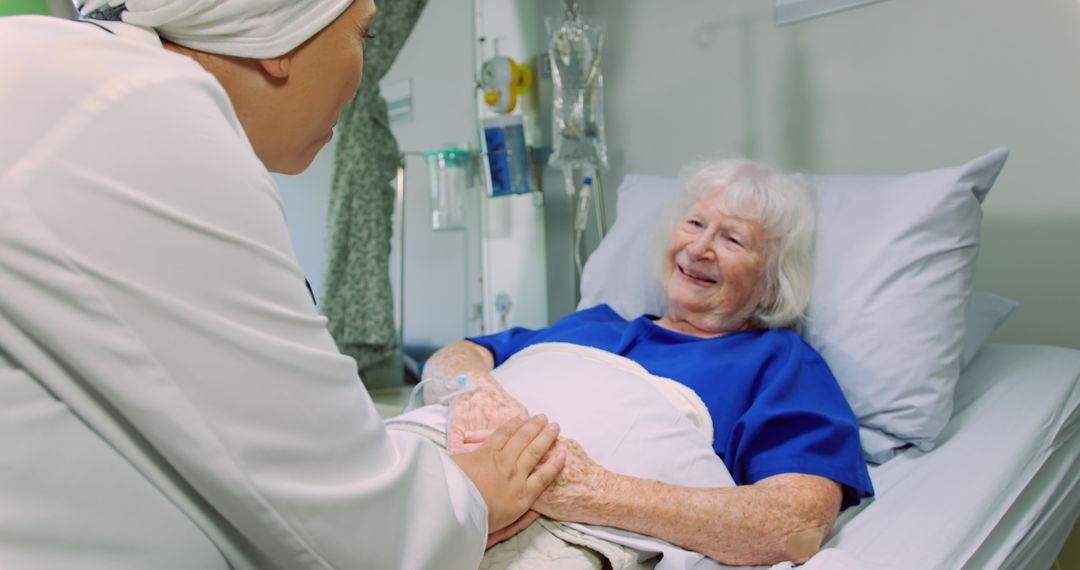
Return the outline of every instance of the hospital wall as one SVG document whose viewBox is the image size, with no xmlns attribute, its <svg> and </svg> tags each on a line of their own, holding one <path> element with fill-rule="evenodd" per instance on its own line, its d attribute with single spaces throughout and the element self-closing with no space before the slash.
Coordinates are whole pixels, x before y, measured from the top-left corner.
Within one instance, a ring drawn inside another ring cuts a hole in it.
<svg viewBox="0 0 1080 570">
<path fill-rule="evenodd" d="M 401 150 L 421 152 L 452 146 L 463 147 L 473 139 L 475 121 L 472 100 L 473 68 L 471 46 L 471 10 L 455 10 L 441 1 L 429 1 L 409 38 L 381 83 L 385 85 L 398 81 L 412 81 L 412 120 L 392 126 Z M 467 313 L 469 304 L 475 300 L 476 260 L 468 255 L 475 249 L 476 233 L 462 230 L 434 231 L 431 227 L 431 204 L 424 157 L 412 155 L 406 158 L 405 218 L 405 334 L 407 343 L 442 344 L 465 336 L 473 319 Z"/>
<path fill-rule="evenodd" d="M 406 153 L 404 211 L 404 332 L 406 344 L 439 346 L 470 335 L 491 331 L 498 318 L 494 314 L 494 294 L 505 290 L 512 299 L 509 325 L 540 327 L 548 323 L 543 207 L 530 196 L 503 197 L 487 201 L 486 220 L 481 228 L 478 187 L 469 191 L 474 199 L 465 229 L 432 230 L 432 202 L 425 159 L 417 153 L 450 147 L 477 147 L 478 139 L 474 59 L 474 34 L 484 32 L 473 28 L 485 26 L 496 40 L 483 47 L 490 56 L 497 42 L 499 53 L 521 59 L 542 49 L 541 25 L 535 15 L 540 0 L 512 3 L 501 0 L 481 0 L 482 18 L 475 24 L 472 0 L 442 0 L 429 2 L 402 50 L 381 83 L 384 92 L 406 81 L 411 92 L 410 119 L 391 122 L 400 147 Z M 299 176 L 274 175 L 282 196 L 297 256 L 317 295 L 321 293 L 325 275 L 326 217 L 334 154 L 333 143 L 322 150 L 309 169 Z M 396 264 L 400 234 L 394 234 L 392 264 Z M 390 278 L 397 288 L 399 273 L 393 265 Z M 480 314 L 486 314 L 488 323 L 481 323 Z"/>
<path fill-rule="evenodd" d="M 714 1 L 582 0 L 582 11 L 607 25 L 604 61 L 607 127 L 611 166 L 605 179 L 609 219 L 614 217 L 615 188 L 626 172 L 676 174 L 683 163 L 712 155 L 747 155 L 793 170 L 826 173 L 901 173 L 961 163 L 998 145 L 1010 145 L 1013 153 L 984 206 L 983 238 L 975 286 L 1019 300 L 1020 307 L 993 339 L 999 342 L 1038 343 L 1080 348 L 1080 306 L 1072 300 L 1080 289 L 1080 187 L 1073 172 L 1080 150 L 1080 1 L 1060 0 L 1020 3 L 1007 0 L 890 0 L 783 27 L 773 25 L 771 0 Z M 445 143 L 462 144 L 474 138 L 471 91 L 472 3 L 468 0 L 431 1 L 386 81 L 413 79 L 414 121 L 394 128 L 405 149 L 429 150 Z M 412 186 L 408 217 L 406 282 L 443 283 L 444 299 L 465 299 L 466 276 L 456 252 L 466 246 L 463 238 L 423 229 L 428 217 L 424 186 Z M 318 291 L 320 285 L 326 196 L 332 163 L 328 149 L 302 178 L 280 178 L 301 261 Z M 439 308 L 438 296 L 416 292 L 405 326 L 435 344 L 466 331 L 464 311 Z M 565 246 L 550 243 L 566 230 L 548 223 L 548 314 L 555 317 L 573 308 L 573 297 L 565 278 Z M 543 21 L 508 22 L 504 35 L 536 35 Z M 409 177 L 416 185 L 425 177 L 421 162 L 410 158 Z M 558 3 L 545 2 L 540 15 L 556 14 Z M 533 6 L 532 0 L 517 0 L 516 6 Z M 549 203 L 549 219 L 559 212 Z"/>
<path fill-rule="evenodd" d="M 430 2 L 384 80 L 385 84 L 406 80 L 412 82 L 413 101 L 412 120 L 393 126 L 401 149 L 408 151 L 427 151 L 451 145 L 464 146 L 475 139 L 472 57 L 472 13 L 467 0 Z M 442 344 L 464 337 L 469 331 L 469 288 L 476 276 L 470 277 L 466 253 L 472 240 L 464 231 L 433 231 L 430 226 L 431 214 L 424 157 L 410 156 L 406 160 L 405 237 L 405 331 L 407 343 Z M 305 172 L 296 176 L 273 175 L 280 189 L 297 257 L 317 296 L 321 295 L 325 279 L 326 219 L 334 166 L 335 140 L 324 148 Z M 395 234 L 392 264 L 397 263 L 400 234 Z M 398 267 L 391 267 L 391 275 L 396 294 L 398 290 Z"/>
<path fill-rule="evenodd" d="M 470 202 L 463 229 L 433 230 L 431 189 L 425 158 L 410 154 L 407 159 L 405 193 L 405 343 L 439 346 L 470 335 L 494 332 L 503 326 L 495 310 L 497 293 L 506 293 L 511 302 L 505 325 L 536 328 L 548 324 L 543 205 L 529 194 L 485 199 L 482 173 L 475 187 L 467 190 Z M 482 9 L 476 18 L 472 0 L 429 1 L 409 38 L 382 83 L 384 93 L 393 84 L 408 80 L 412 87 L 411 120 L 391 124 L 400 146 L 404 151 L 423 152 L 452 147 L 478 149 L 478 103 L 474 67 L 477 48 L 482 58 L 498 53 L 518 58 L 540 49 L 540 34 L 500 34 L 498 42 L 489 41 L 481 45 L 473 40 L 487 30 L 518 30 L 520 20 L 534 21 L 535 0 L 524 6 L 499 0 L 477 0 Z"/>
<path fill-rule="evenodd" d="M 1010 146 L 1013 152 L 984 206 L 983 235 L 975 286 L 1018 300 L 1021 305 L 995 337 L 994 341 L 1080 346 L 1080 186 L 1075 169 L 1080 160 L 1080 3 L 1076 0 L 891 0 L 783 27 L 773 25 L 771 0 L 720 2 L 713 0 L 583 0 L 583 11 L 606 23 L 608 34 L 604 57 L 606 119 L 611 158 L 610 181 L 618 181 L 627 172 L 675 174 L 686 161 L 717 155 L 744 155 L 775 163 L 786 169 L 822 173 L 901 173 L 962 163 L 1001 144 Z M 616 183 L 606 189 L 612 202 Z"/>
<path fill-rule="evenodd" d="M 464 231 L 433 231 L 424 157 L 409 155 L 406 159 L 405 236 L 405 326 L 407 343 L 439 345 L 461 338 L 469 334 L 469 286 L 475 277 L 470 277 L 468 252 L 472 241 Z M 445 33 L 438 43 L 443 49 L 422 50 L 410 46 L 416 40 L 410 39 L 394 68 L 407 70 L 388 73 L 388 82 L 412 79 L 414 94 L 414 119 L 407 124 L 394 126 L 401 149 L 410 151 L 431 150 L 451 145 L 465 146 L 473 135 L 471 49 L 469 31 L 470 13 L 444 10 L 441 2 L 432 2 L 417 27 L 423 31 L 425 21 L 436 22 L 457 19 L 448 29 L 457 29 L 457 34 Z M 273 175 L 280 191 L 296 255 L 317 297 L 321 298 L 325 276 L 328 204 L 334 169 L 335 140 L 320 152 L 307 170 L 297 176 Z M 400 234 L 396 230 L 392 242 L 391 277 L 396 297 L 398 290 Z"/>
</svg>

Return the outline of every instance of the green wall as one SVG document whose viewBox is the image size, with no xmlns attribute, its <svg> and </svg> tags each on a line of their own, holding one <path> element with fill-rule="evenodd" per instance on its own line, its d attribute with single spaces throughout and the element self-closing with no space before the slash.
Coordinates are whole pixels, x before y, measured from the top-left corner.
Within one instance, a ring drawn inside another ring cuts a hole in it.
<svg viewBox="0 0 1080 570">
<path fill-rule="evenodd" d="M 21 14 L 49 14 L 46 0 L 0 0 L 0 16 L 5 16 Z"/>
</svg>

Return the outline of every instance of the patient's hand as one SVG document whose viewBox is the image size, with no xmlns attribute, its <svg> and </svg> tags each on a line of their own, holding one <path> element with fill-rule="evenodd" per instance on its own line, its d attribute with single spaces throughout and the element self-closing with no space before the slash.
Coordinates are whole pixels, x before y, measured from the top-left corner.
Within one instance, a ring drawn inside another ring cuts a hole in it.
<svg viewBox="0 0 1080 570">
<path fill-rule="evenodd" d="M 476 447 L 476 442 L 483 441 L 497 428 L 510 419 L 528 415 L 526 408 L 503 390 L 496 380 L 486 373 L 472 373 L 470 379 L 478 383 L 478 388 L 454 399 L 449 410 L 447 433 L 448 440 L 447 449 L 451 456 L 468 451 Z"/>
<path fill-rule="evenodd" d="M 452 458 L 475 485 L 488 507 L 488 527 L 496 541 L 507 537 L 501 530 L 511 527 L 510 534 L 519 530 L 529 517 L 527 512 L 538 496 L 555 478 L 564 466 L 566 456 L 561 452 L 551 452 L 559 432 L 558 426 L 541 415 L 527 420 L 523 417 L 514 418 L 499 427 L 490 438 L 473 451 L 458 454 Z"/>
<path fill-rule="evenodd" d="M 609 472 L 590 457 L 576 440 L 564 437 L 560 437 L 550 453 L 561 451 L 566 454 L 565 466 L 558 478 L 539 497 L 533 509 L 550 518 L 567 521 L 588 522 L 598 508 L 602 508 L 603 498 Z"/>
</svg>

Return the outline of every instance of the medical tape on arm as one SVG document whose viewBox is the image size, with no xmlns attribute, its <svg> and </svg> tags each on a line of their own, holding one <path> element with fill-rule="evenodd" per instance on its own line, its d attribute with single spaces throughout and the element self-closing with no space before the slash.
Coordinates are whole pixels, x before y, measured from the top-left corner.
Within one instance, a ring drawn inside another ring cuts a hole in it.
<svg viewBox="0 0 1080 570">
<path fill-rule="evenodd" d="M 825 530 L 824 525 L 792 534 L 787 537 L 785 553 L 789 560 L 802 562 L 809 559 L 818 552 L 824 538 Z"/>
</svg>

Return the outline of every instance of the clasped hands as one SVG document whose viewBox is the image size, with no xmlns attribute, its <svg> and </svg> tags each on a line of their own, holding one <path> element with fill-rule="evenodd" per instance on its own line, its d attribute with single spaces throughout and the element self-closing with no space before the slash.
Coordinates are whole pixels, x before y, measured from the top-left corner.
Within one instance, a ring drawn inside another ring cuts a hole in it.
<svg viewBox="0 0 1080 570">
<path fill-rule="evenodd" d="M 499 443 L 503 447 L 512 447 L 508 431 L 522 430 L 520 441 L 525 441 L 534 430 L 541 434 L 524 444 L 520 465 L 535 465 L 535 482 L 527 488 L 523 496 L 513 498 L 508 502 L 511 508 L 503 509 L 497 505 L 507 503 L 504 498 L 484 496 L 489 508 L 489 527 L 488 548 L 526 528 L 541 515 L 562 520 L 582 520 L 587 499 L 602 487 L 602 479 L 609 473 L 590 458 L 576 440 L 558 436 L 558 424 L 550 423 L 541 415 L 529 420 L 526 408 L 506 392 L 493 377 L 485 373 L 470 373 L 470 379 L 478 385 L 476 389 L 455 398 L 450 404 L 447 432 L 449 454 L 458 463 L 481 450 Z"/>
</svg>

